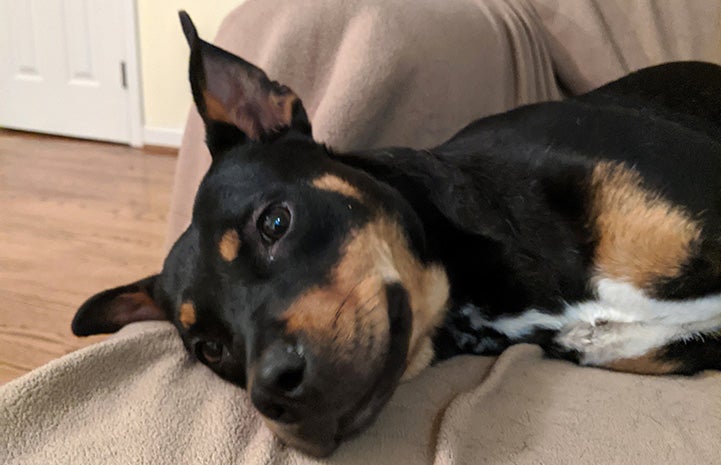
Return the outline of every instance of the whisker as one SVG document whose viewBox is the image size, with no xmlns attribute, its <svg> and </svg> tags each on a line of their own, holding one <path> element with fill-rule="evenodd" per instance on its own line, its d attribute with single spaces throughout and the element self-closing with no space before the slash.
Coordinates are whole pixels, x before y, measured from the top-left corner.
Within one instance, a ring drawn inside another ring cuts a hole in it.
<svg viewBox="0 0 721 465">
<path fill-rule="evenodd" d="M 371 300 L 378 296 L 381 292 L 381 290 L 379 290 L 373 294 L 358 307 L 358 310 L 360 310 L 364 308 Z"/>
<path fill-rule="evenodd" d="M 363 281 L 363 279 L 361 279 L 351 288 L 340 304 L 335 311 L 334 319 L 333 320 L 332 325 L 334 328 L 337 327 L 337 322 L 340 317 L 341 311 L 345 305 L 348 301 L 350 297 L 357 288 Z"/>
</svg>

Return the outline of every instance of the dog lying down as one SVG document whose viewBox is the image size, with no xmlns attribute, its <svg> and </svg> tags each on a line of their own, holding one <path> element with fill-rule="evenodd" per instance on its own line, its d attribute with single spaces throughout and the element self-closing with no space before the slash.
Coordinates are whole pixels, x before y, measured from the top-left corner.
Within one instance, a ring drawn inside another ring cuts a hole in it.
<svg viewBox="0 0 721 465">
<path fill-rule="evenodd" d="M 608 369 L 647 374 L 691 374 L 706 369 L 721 369 L 721 66 L 697 62 L 672 63 L 641 70 L 587 94 L 564 101 L 532 105 L 473 122 L 444 144 L 424 151 L 400 147 L 338 154 L 313 139 L 310 123 L 299 97 L 251 64 L 200 39 L 189 17 L 182 11 L 181 22 L 191 49 L 189 76 L 195 103 L 205 123 L 212 164 L 198 191 L 191 224 L 171 250 L 160 274 L 92 296 L 78 311 L 72 325 L 75 335 L 113 332 L 132 321 L 169 319 L 177 328 L 189 352 L 223 378 L 247 390 L 255 407 L 281 440 L 309 454 L 322 457 L 372 422 L 401 380 L 411 377 L 434 361 L 461 353 L 495 354 L 520 341 L 540 344 L 549 355 Z"/>
</svg>

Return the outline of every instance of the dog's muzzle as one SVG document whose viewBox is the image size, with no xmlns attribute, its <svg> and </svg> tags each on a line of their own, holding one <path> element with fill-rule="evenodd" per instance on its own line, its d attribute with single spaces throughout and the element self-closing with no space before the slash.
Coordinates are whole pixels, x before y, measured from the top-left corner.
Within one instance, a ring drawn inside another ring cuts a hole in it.
<svg viewBox="0 0 721 465">
<path fill-rule="evenodd" d="M 251 400 L 271 430 L 285 443 L 310 455 L 318 457 L 326 456 L 333 452 L 342 441 L 359 433 L 371 424 L 392 395 L 406 367 L 412 319 L 405 290 L 399 285 L 387 288 L 388 300 L 389 331 L 387 348 L 370 371 L 359 371 L 353 366 L 361 361 L 351 360 L 340 363 L 321 349 L 308 347 L 308 340 L 301 336 L 292 342 L 285 340 L 274 341 L 263 352 L 248 377 Z"/>
</svg>

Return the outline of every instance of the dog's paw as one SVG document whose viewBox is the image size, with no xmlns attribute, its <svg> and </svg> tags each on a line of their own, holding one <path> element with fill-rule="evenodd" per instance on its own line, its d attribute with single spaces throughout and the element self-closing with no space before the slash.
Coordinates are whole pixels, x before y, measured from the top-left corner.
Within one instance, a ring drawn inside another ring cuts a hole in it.
<svg viewBox="0 0 721 465">
<path fill-rule="evenodd" d="M 559 345 L 564 349 L 578 352 L 581 356 L 581 360 L 588 359 L 595 359 L 603 353 L 613 352 L 616 347 L 624 344 L 625 339 L 624 335 L 633 323 L 611 322 L 604 320 L 598 320 L 592 323 L 588 322 L 579 322 L 568 326 L 562 329 L 556 337 L 554 342 Z"/>
<path fill-rule="evenodd" d="M 563 328 L 556 338 L 556 342 L 567 349 L 580 351 L 593 344 L 594 339 L 597 333 L 595 325 L 588 323 L 578 323 L 571 326 Z"/>
</svg>

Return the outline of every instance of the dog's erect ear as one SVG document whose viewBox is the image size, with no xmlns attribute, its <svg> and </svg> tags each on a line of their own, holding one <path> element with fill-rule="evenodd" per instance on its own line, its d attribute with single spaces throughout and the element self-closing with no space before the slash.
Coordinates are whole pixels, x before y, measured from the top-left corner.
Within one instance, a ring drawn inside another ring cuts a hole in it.
<svg viewBox="0 0 721 465">
<path fill-rule="evenodd" d="M 167 316 L 152 297 L 153 288 L 158 275 L 154 275 L 137 282 L 104 291 L 95 295 L 86 301 L 78 310 L 72 322 L 72 330 L 75 335 L 80 336 L 115 332 L 127 324 L 138 321 L 155 320 L 168 320 Z"/>
<path fill-rule="evenodd" d="M 299 98 L 287 87 L 269 79 L 261 69 L 230 53 L 200 39 L 190 18 L 186 12 L 180 10 L 179 15 L 183 30 L 191 50 L 190 57 L 189 78 L 196 107 L 205 123 L 209 149 L 214 156 L 230 146 L 246 140 L 265 142 L 288 129 L 292 128 L 311 137 L 311 128 L 307 115 Z"/>
</svg>

